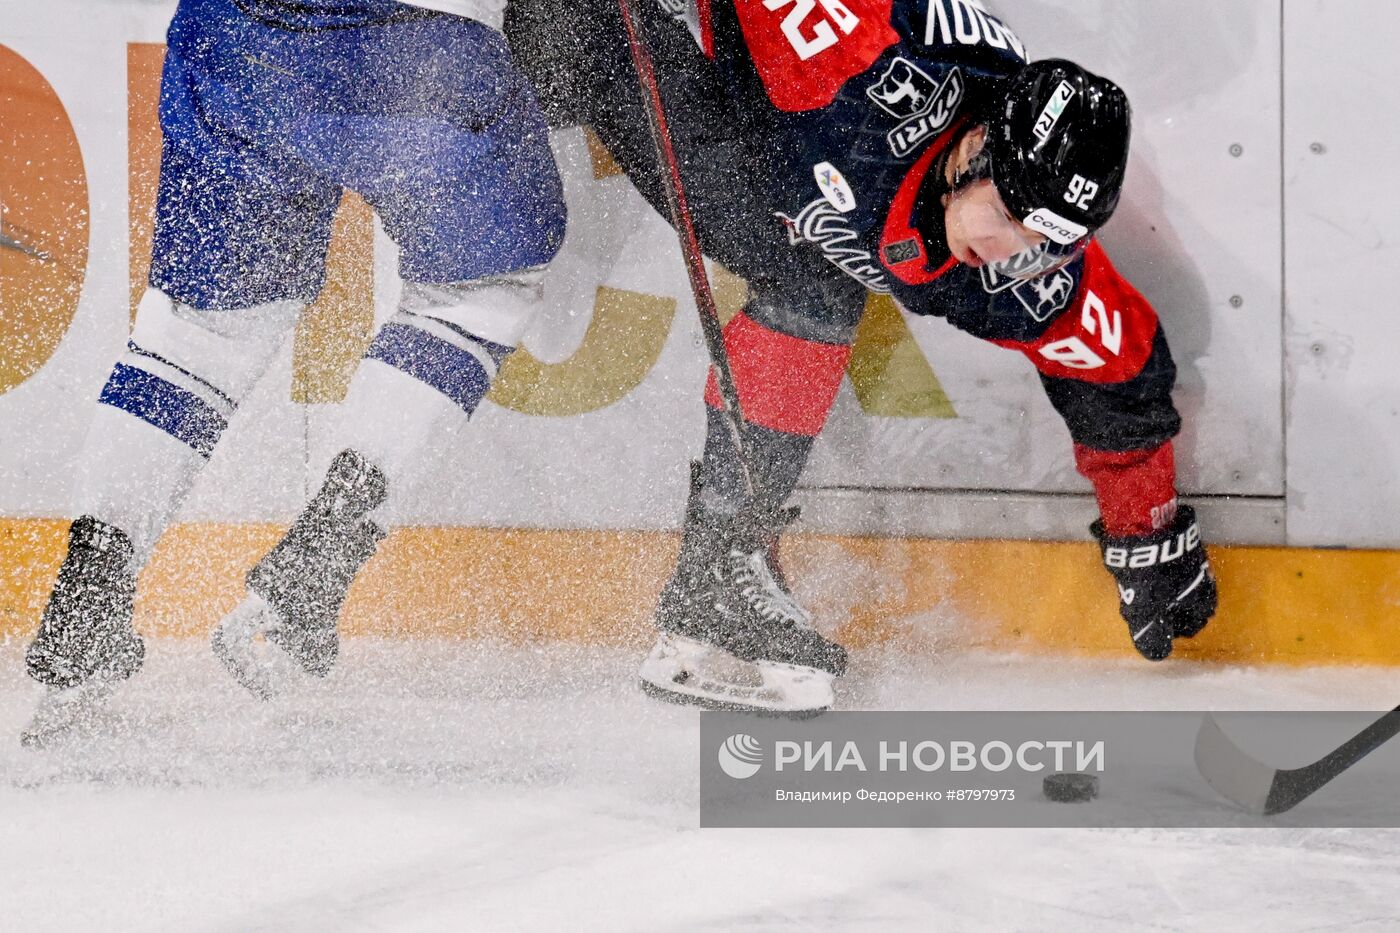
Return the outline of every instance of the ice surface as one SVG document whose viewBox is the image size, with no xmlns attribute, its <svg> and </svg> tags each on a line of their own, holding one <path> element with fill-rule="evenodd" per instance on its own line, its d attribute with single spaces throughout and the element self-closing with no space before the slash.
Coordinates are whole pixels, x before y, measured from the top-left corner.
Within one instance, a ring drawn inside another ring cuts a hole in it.
<svg viewBox="0 0 1400 933">
<path fill-rule="evenodd" d="M 697 830 L 697 713 L 648 701 L 634 689 L 636 650 L 362 639 L 346 643 L 342 664 L 327 681 L 265 705 L 240 692 L 196 641 L 155 641 L 145 670 L 116 695 L 107 718 L 55 748 L 22 750 L 16 738 L 39 693 L 22 675 L 21 645 L 0 646 L 0 928 L 11 930 L 744 930 L 843 930 L 1396 929 L 1400 875 L 1400 830 L 899 830 Z M 949 650 L 926 662 L 863 654 L 841 698 L 845 708 L 933 709 L 1388 708 L 1395 704 L 1393 672 L 1385 670 L 1245 670 L 1196 665 L 1066 661 Z"/>
</svg>

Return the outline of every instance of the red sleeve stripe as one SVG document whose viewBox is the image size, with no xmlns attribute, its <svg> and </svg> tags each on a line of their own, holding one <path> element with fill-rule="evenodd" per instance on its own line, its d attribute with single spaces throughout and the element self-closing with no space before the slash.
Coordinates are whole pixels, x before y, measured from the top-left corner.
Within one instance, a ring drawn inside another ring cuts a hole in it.
<svg viewBox="0 0 1400 933">
<path fill-rule="evenodd" d="M 697 20 L 701 38 L 701 44 L 705 55 L 711 59 L 715 57 L 712 11 L 711 6 L 711 0 L 697 0 Z"/>
<path fill-rule="evenodd" d="M 1176 509 L 1174 453 L 1171 441 L 1152 449 L 1121 452 L 1103 451 L 1075 444 L 1074 451 L 1078 471 L 1093 483 L 1106 532 L 1116 537 L 1146 535 L 1171 523 Z"/>
<path fill-rule="evenodd" d="M 805 340 L 768 329 L 740 312 L 724 327 L 724 344 L 737 386 L 744 417 L 747 421 L 772 430 L 812 437 L 819 434 L 832 407 L 850 356 L 850 347 Z M 704 398 L 712 408 L 722 407 L 715 374 L 711 370 Z"/>
</svg>

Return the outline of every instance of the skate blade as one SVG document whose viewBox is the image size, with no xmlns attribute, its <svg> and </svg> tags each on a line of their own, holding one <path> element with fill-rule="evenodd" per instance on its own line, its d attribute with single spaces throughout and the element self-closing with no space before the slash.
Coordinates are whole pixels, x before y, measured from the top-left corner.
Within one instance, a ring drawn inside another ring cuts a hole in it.
<svg viewBox="0 0 1400 933">
<path fill-rule="evenodd" d="M 283 692 L 296 675 L 294 662 L 287 654 L 266 638 L 267 634 L 282 624 L 280 618 L 267 602 L 258 595 L 249 593 L 239 606 L 229 613 L 214 630 L 211 637 L 211 649 L 223 666 L 238 683 L 262 700 L 268 700 Z"/>
<path fill-rule="evenodd" d="M 61 689 L 48 687 L 33 716 L 20 735 L 21 746 L 40 750 L 75 732 L 91 728 L 101 712 L 120 678 L 109 678 L 98 675 L 75 687 Z"/>
<path fill-rule="evenodd" d="M 827 672 L 800 666 L 760 662 L 744 662 L 721 650 L 690 639 L 664 634 L 639 669 L 640 687 L 647 695 L 669 702 L 709 709 L 795 718 L 804 718 L 819 715 L 834 706 L 834 676 Z"/>
</svg>

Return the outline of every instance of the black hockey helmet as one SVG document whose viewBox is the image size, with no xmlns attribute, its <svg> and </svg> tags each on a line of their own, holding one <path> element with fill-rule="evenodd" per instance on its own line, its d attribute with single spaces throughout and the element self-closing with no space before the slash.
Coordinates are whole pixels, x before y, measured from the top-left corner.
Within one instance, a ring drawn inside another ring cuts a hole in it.
<svg viewBox="0 0 1400 933">
<path fill-rule="evenodd" d="M 1029 64 L 1013 77 L 1005 95 L 1003 106 L 989 116 L 986 150 L 991 178 L 1013 216 L 1061 246 L 1076 246 L 1108 221 L 1118 204 L 1125 175 L 1131 131 L 1131 107 L 1121 87 L 1066 60 L 1052 59 Z"/>
</svg>

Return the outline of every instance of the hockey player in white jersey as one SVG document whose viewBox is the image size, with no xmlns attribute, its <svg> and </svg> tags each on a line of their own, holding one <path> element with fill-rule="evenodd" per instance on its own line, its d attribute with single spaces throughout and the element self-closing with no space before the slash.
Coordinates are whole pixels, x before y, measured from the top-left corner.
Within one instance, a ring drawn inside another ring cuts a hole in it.
<svg viewBox="0 0 1400 933">
<path fill-rule="evenodd" d="M 540 299 L 540 271 L 562 243 L 565 215 L 562 188 L 532 89 L 515 68 L 500 32 L 501 0 L 181 0 L 170 28 L 159 108 L 164 138 L 150 282 L 129 341 L 101 392 L 82 456 L 78 518 L 72 525 L 67 553 L 26 660 L 29 674 L 50 689 L 25 739 L 38 740 L 141 666 L 145 647 L 132 625 L 136 576 L 232 418 L 305 307 L 321 289 L 332 217 L 344 191 L 353 189 L 373 207 L 399 249 L 404 289 L 399 311 L 375 335 L 344 402 L 338 453 L 318 490 L 286 535 L 247 575 L 247 599 L 214 633 L 214 649 L 231 673 L 258 694 L 272 690 L 266 663 L 279 655 L 301 672 L 324 676 L 337 658 L 336 622 L 350 584 L 386 534 L 382 513 L 421 446 L 452 431 L 471 415 L 524 330 Z"/>
</svg>

